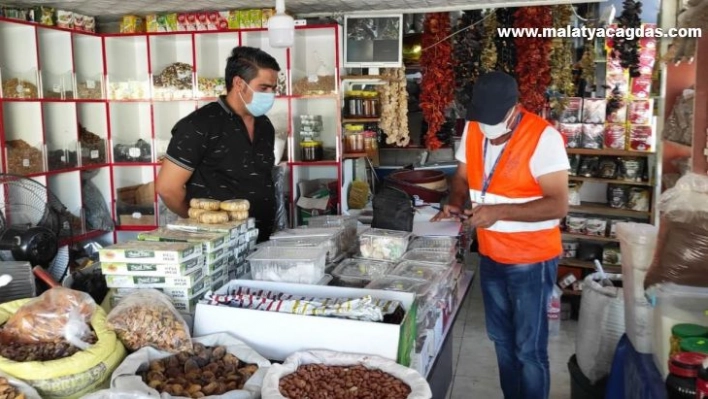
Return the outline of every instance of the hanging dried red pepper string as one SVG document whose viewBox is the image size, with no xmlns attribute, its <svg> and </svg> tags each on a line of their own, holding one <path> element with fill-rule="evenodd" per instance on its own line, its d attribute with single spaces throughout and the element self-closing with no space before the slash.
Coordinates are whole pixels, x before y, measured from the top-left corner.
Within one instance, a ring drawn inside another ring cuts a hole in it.
<svg viewBox="0 0 708 399">
<path fill-rule="evenodd" d="M 519 85 L 520 99 L 525 108 L 531 112 L 542 113 L 546 103 L 546 90 L 551 82 L 550 67 L 550 56 L 552 49 L 552 41 L 548 38 L 535 38 L 518 36 L 513 40 L 516 48 L 517 63 L 515 69 Z M 544 28 L 553 26 L 553 19 L 550 7 L 544 6 L 537 7 L 521 7 L 514 13 L 514 28 L 536 28 L 540 31 Z"/>
<path fill-rule="evenodd" d="M 450 34 L 450 17 L 448 13 L 430 13 L 425 16 L 422 40 L 423 51 L 421 57 L 421 64 L 423 75 L 421 84 L 420 104 L 425 120 L 429 126 L 425 136 L 426 147 L 431 150 L 439 149 L 443 144 L 436 135 L 446 121 L 445 114 L 446 110 L 454 100 L 454 72 L 452 54 L 452 44 L 450 39 L 446 39 Z"/>
</svg>

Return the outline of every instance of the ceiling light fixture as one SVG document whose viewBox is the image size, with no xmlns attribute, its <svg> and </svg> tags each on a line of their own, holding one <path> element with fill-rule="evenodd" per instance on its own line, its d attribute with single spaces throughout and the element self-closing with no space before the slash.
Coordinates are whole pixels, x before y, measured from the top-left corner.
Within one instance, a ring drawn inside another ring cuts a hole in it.
<svg viewBox="0 0 708 399">
<path fill-rule="evenodd" d="M 268 33 L 270 46 L 274 48 L 285 48 L 293 46 L 294 40 L 295 22 L 293 18 L 285 13 L 285 0 L 276 0 L 276 13 L 268 19 Z"/>
</svg>

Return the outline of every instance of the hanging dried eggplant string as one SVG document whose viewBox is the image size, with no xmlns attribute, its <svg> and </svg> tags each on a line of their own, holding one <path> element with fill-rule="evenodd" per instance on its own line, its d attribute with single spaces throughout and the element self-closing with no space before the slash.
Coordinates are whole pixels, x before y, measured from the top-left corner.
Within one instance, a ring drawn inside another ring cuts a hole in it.
<svg viewBox="0 0 708 399">
<path fill-rule="evenodd" d="M 550 105 L 555 115 L 560 115 L 567 103 L 567 98 L 574 95 L 575 91 L 575 86 L 573 82 L 573 63 L 572 42 L 567 38 L 554 38 L 552 41 L 552 48 L 550 64 L 551 70 L 551 83 L 550 87 L 551 91 Z M 552 7 L 553 21 L 553 25 L 556 30 L 561 29 L 565 29 L 570 24 L 573 12 L 570 5 L 560 5 Z"/>
<path fill-rule="evenodd" d="M 464 118 L 465 112 L 471 97 L 472 87 L 476 78 L 480 75 L 481 61 L 481 54 L 483 47 L 483 39 L 484 35 L 483 28 L 479 23 L 482 19 L 482 14 L 481 10 L 464 11 L 462 15 L 458 20 L 457 31 L 464 30 L 455 37 L 454 56 L 456 66 L 455 71 L 455 81 L 456 85 L 455 94 L 455 106 L 458 116 Z"/>
<path fill-rule="evenodd" d="M 383 70 L 382 75 L 387 82 L 387 84 L 379 86 L 379 90 L 381 101 L 381 114 L 379 127 L 386 136 L 386 144 L 404 147 L 409 144 L 410 139 L 407 114 L 408 112 L 408 98 L 406 86 L 405 68 L 388 68 Z"/>
<path fill-rule="evenodd" d="M 520 36 L 514 39 L 517 52 L 518 61 L 516 65 L 516 73 L 519 84 L 520 101 L 528 111 L 541 114 L 546 106 L 546 90 L 551 82 L 550 67 L 551 40 L 547 38 L 531 38 Z M 552 27 L 553 19 L 550 7 L 544 6 L 537 7 L 525 7 L 517 9 L 514 16 L 515 20 L 514 28 L 536 28 L 541 29 Z"/>
<path fill-rule="evenodd" d="M 625 106 L 625 100 L 622 92 L 619 87 L 620 86 L 615 86 L 612 90 L 607 103 L 606 109 L 606 113 L 608 116 L 615 114 L 619 110 Z"/>
<path fill-rule="evenodd" d="M 515 39 L 510 35 L 505 37 L 495 36 L 495 42 L 497 50 L 497 57 L 496 70 L 502 71 L 514 76 L 516 75 L 515 69 L 517 60 L 517 55 L 515 47 Z M 510 28 L 514 27 L 514 9 L 504 8 L 496 9 L 496 20 L 497 18 L 499 28 Z"/>
<path fill-rule="evenodd" d="M 497 30 L 498 24 L 495 10 L 490 10 L 487 14 L 484 25 L 484 32 L 483 51 L 481 57 L 481 72 L 483 73 L 495 70 L 497 62 L 497 50 L 495 42 L 495 38 L 497 34 Z"/>
<path fill-rule="evenodd" d="M 431 150 L 439 149 L 443 144 L 437 137 L 438 132 L 446 121 L 445 113 L 447 109 L 454 101 L 454 67 L 452 55 L 452 40 L 442 40 L 450 36 L 450 13 L 428 13 L 425 17 L 422 41 L 423 52 L 421 56 L 421 66 L 423 70 L 423 77 L 421 83 L 420 105 L 424 118 L 428 125 L 428 129 L 425 136 L 426 147 Z"/>
<path fill-rule="evenodd" d="M 629 70 L 630 77 L 640 77 L 639 60 L 639 37 L 634 37 L 630 40 L 623 36 L 613 38 L 613 42 L 612 57 L 619 60 L 622 67 Z M 623 10 L 618 19 L 618 28 L 623 29 L 631 29 L 636 32 L 641 26 L 641 19 L 640 19 L 642 3 L 634 0 L 625 0 L 623 3 Z"/>
</svg>

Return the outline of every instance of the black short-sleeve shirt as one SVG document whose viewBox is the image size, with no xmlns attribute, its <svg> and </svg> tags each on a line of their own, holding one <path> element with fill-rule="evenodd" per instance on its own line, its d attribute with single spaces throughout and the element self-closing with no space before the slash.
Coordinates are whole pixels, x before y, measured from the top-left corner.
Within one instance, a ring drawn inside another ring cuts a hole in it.
<svg viewBox="0 0 708 399">
<path fill-rule="evenodd" d="M 239 198 L 248 199 L 251 205 L 250 214 L 255 218 L 260 231 L 259 242 L 270 236 L 274 224 L 275 212 L 275 195 L 272 173 L 274 165 L 274 128 L 269 119 L 264 116 L 255 118 L 253 143 L 249 138 L 246 126 L 241 118 L 228 105 L 223 97 L 217 101 L 207 104 L 179 121 L 172 130 L 172 136 L 165 157 L 182 168 L 194 172 L 186 185 L 187 202 L 193 198 L 210 198 L 220 200 Z"/>
</svg>

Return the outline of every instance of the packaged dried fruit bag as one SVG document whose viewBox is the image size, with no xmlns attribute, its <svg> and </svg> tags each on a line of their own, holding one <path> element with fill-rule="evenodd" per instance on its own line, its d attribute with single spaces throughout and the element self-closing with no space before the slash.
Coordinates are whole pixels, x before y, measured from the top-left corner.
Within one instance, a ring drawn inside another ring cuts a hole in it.
<svg viewBox="0 0 708 399">
<path fill-rule="evenodd" d="M 605 148 L 621 150 L 625 149 L 626 141 L 626 126 L 623 124 L 609 124 L 605 127 L 604 138 L 604 144 Z"/>
</svg>

